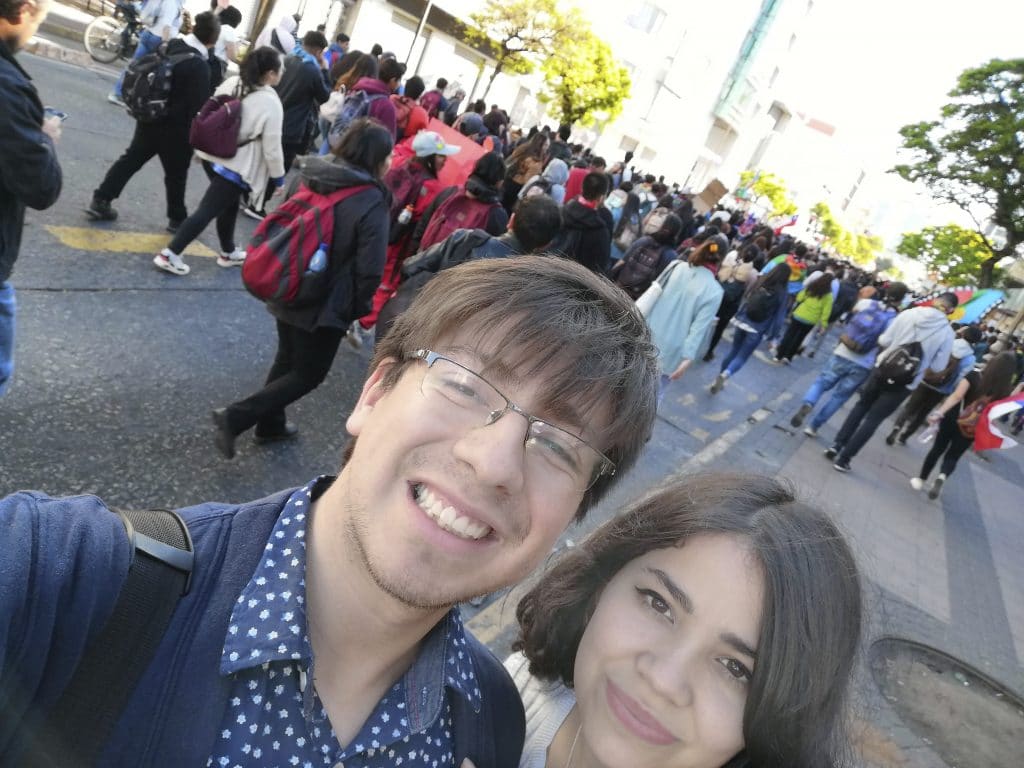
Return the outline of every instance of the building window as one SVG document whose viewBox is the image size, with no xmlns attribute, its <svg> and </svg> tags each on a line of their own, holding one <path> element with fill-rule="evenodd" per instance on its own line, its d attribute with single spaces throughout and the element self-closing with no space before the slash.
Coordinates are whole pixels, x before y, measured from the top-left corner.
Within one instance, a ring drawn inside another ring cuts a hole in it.
<svg viewBox="0 0 1024 768">
<path fill-rule="evenodd" d="M 648 34 L 653 34 L 658 32 L 666 16 L 666 12 L 654 4 L 649 2 L 644 2 L 637 10 L 627 17 L 627 23 L 632 27 Z"/>
</svg>

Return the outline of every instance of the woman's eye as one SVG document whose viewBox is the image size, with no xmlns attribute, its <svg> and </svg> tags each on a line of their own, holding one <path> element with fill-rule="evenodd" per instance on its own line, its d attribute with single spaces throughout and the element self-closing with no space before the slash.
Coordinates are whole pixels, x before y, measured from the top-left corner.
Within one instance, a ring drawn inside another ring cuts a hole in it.
<svg viewBox="0 0 1024 768">
<path fill-rule="evenodd" d="M 655 591 L 647 589 L 637 588 L 637 591 L 646 605 L 656 613 L 672 621 L 671 608 L 667 601 L 659 594 Z"/>
<path fill-rule="evenodd" d="M 738 682 L 745 683 L 749 682 L 752 677 L 751 671 L 743 664 L 735 659 L 729 658 L 724 658 L 719 660 L 730 676 Z"/>
</svg>

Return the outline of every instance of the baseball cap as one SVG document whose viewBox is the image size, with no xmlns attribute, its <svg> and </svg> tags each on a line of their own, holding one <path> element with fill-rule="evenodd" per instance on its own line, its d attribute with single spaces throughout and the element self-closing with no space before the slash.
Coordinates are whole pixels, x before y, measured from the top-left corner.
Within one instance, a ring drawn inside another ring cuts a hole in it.
<svg viewBox="0 0 1024 768">
<path fill-rule="evenodd" d="M 417 133 L 412 142 L 411 146 L 417 157 L 427 157 L 433 155 L 439 155 L 450 156 L 456 154 L 461 151 L 461 147 L 446 144 L 439 134 L 433 131 L 428 131 L 424 130 Z"/>
<path fill-rule="evenodd" d="M 474 112 L 467 112 L 460 118 L 459 125 L 459 131 L 464 135 L 468 137 L 476 137 L 482 134 L 487 135 L 487 130 L 482 116 Z"/>
</svg>

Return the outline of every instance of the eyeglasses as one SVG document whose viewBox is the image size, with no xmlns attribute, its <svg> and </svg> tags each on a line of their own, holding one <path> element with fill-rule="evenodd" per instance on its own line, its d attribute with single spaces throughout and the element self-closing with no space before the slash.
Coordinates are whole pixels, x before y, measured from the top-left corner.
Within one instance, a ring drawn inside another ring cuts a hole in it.
<svg viewBox="0 0 1024 768">
<path fill-rule="evenodd" d="M 453 418 L 467 430 L 493 424 L 511 410 L 519 414 L 529 422 L 524 447 L 528 471 L 538 473 L 542 476 L 568 480 L 581 492 L 588 490 L 602 475 L 614 475 L 615 464 L 580 437 L 531 415 L 510 400 L 480 375 L 457 362 L 430 350 L 420 349 L 412 356 L 426 363 L 427 369 L 420 386 L 423 396 L 447 407 Z"/>
</svg>

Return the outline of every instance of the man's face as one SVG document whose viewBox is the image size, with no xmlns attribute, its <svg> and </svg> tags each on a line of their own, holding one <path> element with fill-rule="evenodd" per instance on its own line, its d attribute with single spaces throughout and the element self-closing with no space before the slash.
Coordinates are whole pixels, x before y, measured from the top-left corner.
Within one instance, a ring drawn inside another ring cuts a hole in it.
<svg viewBox="0 0 1024 768">
<path fill-rule="evenodd" d="M 584 490 L 536 471 L 523 448 L 529 424 L 522 415 L 510 411 L 492 424 L 466 427 L 446 408 L 420 390 L 427 368 L 426 362 L 412 361 L 390 391 L 381 385 L 384 363 L 370 376 L 346 427 L 359 440 L 339 479 L 347 549 L 359 557 L 379 588 L 406 605 L 426 609 L 443 608 L 522 580 L 549 552 L 577 511 Z M 490 367 L 486 379 L 524 410 L 593 441 L 595 435 L 577 425 L 560 421 L 540 409 L 544 381 L 515 382 Z M 487 350 L 477 351 L 461 346 L 458 334 L 433 350 L 475 371 L 482 371 Z"/>
<path fill-rule="evenodd" d="M 15 51 L 22 49 L 35 34 L 47 15 L 49 10 L 50 0 L 39 0 L 33 3 L 27 3 L 20 9 L 20 22 L 13 24 L 6 20 L 0 21 L 7 28 L 6 41 L 11 48 Z"/>
</svg>

